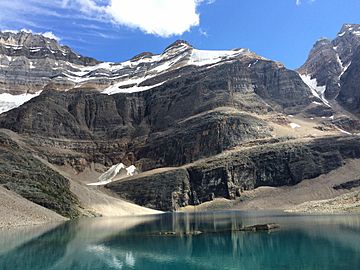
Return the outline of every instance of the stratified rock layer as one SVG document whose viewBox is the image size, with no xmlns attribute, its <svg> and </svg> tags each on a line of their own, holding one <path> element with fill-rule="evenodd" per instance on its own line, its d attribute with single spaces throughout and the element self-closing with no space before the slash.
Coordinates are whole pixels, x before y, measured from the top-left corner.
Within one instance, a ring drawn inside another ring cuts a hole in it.
<svg viewBox="0 0 360 270">
<path fill-rule="evenodd" d="M 250 190 L 262 186 L 276 186 L 294 185 L 305 179 L 310 179 L 329 172 L 343 165 L 346 159 L 360 158 L 360 143 L 357 137 L 331 137 L 315 140 L 295 142 L 281 142 L 260 146 L 230 151 L 223 154 L 189 164 L 182 168 L 167 169 L 165 173 L 156 171 L 148 172 L 149 176 L 130 178 L 112 183 L 106 186 L 125 198 L 156 209 L 161 207 L 162 210 L 174 210 L 181 206 L 194 205 L 212 200 L 218 197 L 232 199 L 240 197 L 243 190 Z M 162 204 L 162 200 L 156 198 L 164 192 L 168 195 L 167 204 Z M 168 183 L 163 186 L 164 190 L 159 190 L 157 179 L 162 178 L 161 183 Z M 144 186 L 145 197 L 136 187 Z"/>
</svg>

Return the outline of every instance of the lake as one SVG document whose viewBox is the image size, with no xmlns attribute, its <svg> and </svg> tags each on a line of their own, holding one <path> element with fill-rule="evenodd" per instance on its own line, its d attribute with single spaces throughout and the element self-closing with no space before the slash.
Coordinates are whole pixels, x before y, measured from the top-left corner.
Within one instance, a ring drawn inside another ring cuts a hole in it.
<svg viewBox="0 0 360 270">
<path fill-rule="evenodd" d="M 40 270 L 44 269 L 63 270 L 138 269 L 145 270 L 224 269 L 263 269 L 328 269 L 360 269 L 360 215 L 337 215 L 331 216 L 299 215 L 270 212 L 248 212 L 230 211 L 228 212 L 200 213 L 172 213 L 154 216 L 114 218 L 93 218 L 71 221 L 64 224 L 21 228 L 14 230 L 0 230 L 0 270 Z M 270 232 L 247 232 L 235 231 L 243 226 L 277 222 L 281 228 Z"/>
</svg>

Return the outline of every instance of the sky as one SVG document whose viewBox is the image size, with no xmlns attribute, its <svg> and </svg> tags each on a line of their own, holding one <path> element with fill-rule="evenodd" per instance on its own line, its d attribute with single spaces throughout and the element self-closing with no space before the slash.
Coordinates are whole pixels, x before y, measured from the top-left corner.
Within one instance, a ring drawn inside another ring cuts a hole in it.
<svg viewBox="0 0 360 270">
<path fill-rule="evenodd" d="M 360 0 L 0 0 L 0 30 L 19 30 L 24 29 L 37 33 L 44 33 L 48 36 L 58 38 L 60 43 L 71 47 L 82 55 L 93 57 L 99 60 L 115 62 L 125 61 L 144 51 L 160 53 L 170 44 L 178 39 L 186 40 L 197 49 L 224 50 L 238 48 L 247 48 L 264 57 L 284 63 L 289 68 L 295 69 L 305 62 L 309 52 L 316 40 L 323 37 L 334 38 L 344 23 L 360 23 Z"/>
</svg>

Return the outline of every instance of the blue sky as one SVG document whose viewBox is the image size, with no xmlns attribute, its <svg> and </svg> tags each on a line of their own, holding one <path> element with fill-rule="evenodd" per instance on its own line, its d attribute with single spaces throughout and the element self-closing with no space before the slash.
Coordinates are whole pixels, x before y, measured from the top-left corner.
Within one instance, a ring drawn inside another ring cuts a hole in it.
<svg viewBox="0 0 360 270">
<path fill-rule="evenodd" d="M 355 0 L 0 0 L 0 29 L 5 30 L 29 29 L 36 33 L 51 32 L 59 38 L 61 43 L 68 45 L 83 55 L 91 56 L 104 61 L 124 61 L 143 51 L 159 53 L 175 39 L 184 39 L 199 49 L 221 49 L 248 48 L 262 56 L 282 62 L 289 68 L 297 68 L 305 61 L 309 51 L 316 40 L 322 37 L 334 38 L 344 23 L 360 23 L 360 0 Z"/>
</svg>

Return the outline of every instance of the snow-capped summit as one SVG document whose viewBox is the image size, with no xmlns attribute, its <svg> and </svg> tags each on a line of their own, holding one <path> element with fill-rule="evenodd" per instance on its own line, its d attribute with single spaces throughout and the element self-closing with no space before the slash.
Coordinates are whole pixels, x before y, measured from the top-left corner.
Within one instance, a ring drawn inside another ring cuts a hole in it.
<svg viewBox="0 0 360 270">
<path fill-rule="evenodd" d="M 177 40 L 171 44 L 167 47 L 165 48 L 164 53 L 169 50 L 178 50 L 192 48 L 194 47 L 187 42 L 188 41 L 182 40 Z"/>
<path fill-rule="evenodd" d="M 323 38 L 317 41 L 310 52 L 307 61 L 297 71 L 304 76 L 301 77 L 306 78 L 305 82 L 313 81 L 312 86 L 316 85 L 315 89 L 322 89 L 317 93 L 324 100 L 331 100 L 337 97 L 341 88 L 341 79 L 352 63 L 354 55 L 360 45 L 360 24 L 344 24 L 334 40 Z"/>
<path fill-rule="evenodd" d="M 114 74 L 118 74 L 113 76 L 117 77 L 117 82 L 113 84 L 104 90 L 104 93 L 111 94 L 122 92 L 135 92 L 147 90 L 165 82 L 166 81 L 153 80 L 154 84 L 147 83 L 149 80 L 164 74 L 181 68 L 193 66 L 200 68 L 201 67 L 210 67 L 213 65 L 238 60 L 242 57 L 246 56 L 258 59 L 264 59 L 251 52 L 247 49 L 225 50 L 220 51 L 216 50 L 200 50 L 196 49 L 187 42 L 182 40 L 178 40 L 173 43 L 164 50 L 163 53 L 156 55 L 148 52 L 140 54 L 129 61 L 113 64 L 111 68 Z M 121 76 L 123 70 L 127 70 L 129 74 Z"/>
<path fill-rule="evenodd" d="M 74 52 L 68 47 L 59 44 L 57 40 L 42 35 L 24 31 L 18 32 L 0 32 L 0 94 L 1 110 L 5 111 L 17 106 L 19 102 L 9 102 L 9 96 L 22 94 L 29 98 L 45 89 L 52 89 L 64 91 L 74 88 L 92 88 L 107 94 L 136 92 L 147 90 L 164 83 L 169 78 L 163 74 L 187 67 L 199 68 L 209 68 L 213 66 L 238 60 L 244 57 L 248 57 L 256 59 L 264 59 L 246 49 L 224 50 L 202 50 L 196 49 L 185 40 L 177 40 L 169 46 L 160 54 L 154 54 L 150 52 L 143 52 L 124 62 L 115 63 L 107 62 L 99 62 L 94 59 L 82 56 Z M 14 96 L 14 101 L 19 100 Z"/>
</svg>

